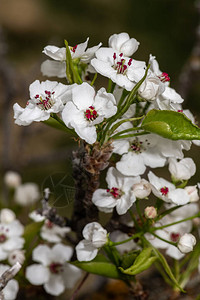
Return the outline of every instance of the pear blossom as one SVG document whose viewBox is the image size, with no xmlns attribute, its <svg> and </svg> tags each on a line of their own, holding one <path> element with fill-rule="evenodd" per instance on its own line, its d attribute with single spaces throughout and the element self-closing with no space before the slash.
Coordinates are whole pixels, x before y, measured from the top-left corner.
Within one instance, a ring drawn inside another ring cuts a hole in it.
<svg viewBox="0 0 200 300">
<path fill-rule="evenodd" d="M 40 83 L 38 79 L 31 84 L 29 88 L 30 94 L 30 99 L 27 103 L 26 107 L 23 108 L 15 102 L 14 107 L 13 105 L 15 122 L 17 125 L 21 125 L 26 126 L 30 124 L 34 121 L 38 122 L 48 120 L 51 113 L 58 113 L 62 111 L 64 107 L 64 105 L 67 101 L 72 89 L 74 85 L 65 85 L 56 81 L 45 81 Z"/>
<path fill-rule="evenodd" d="M 11 188 L 15 188 L 19 186 L 21 183 L 21 175 L 20 177 L 19 173 L 12 171 L 7 171 L 4 176 L 4 181 L 7 186 L 7 187 Z"/>
<path fill-rule="evenodd" d="M 64 292 L 65 288 L 73 288 L 76 281 L 80 278 L 81 274 L 80 270 L 74 266 L 66 262 L 70 260 L 72 255 L 73 251 L 72 247 L 61 244 L 57 244 L 51 248 L 45 245 L 40 245 L 35 248 L 32 253 L 33 259 L 38 264 L 32 264 L 26 268 L 26 278 L 34 285 L 43 285 L 46 292 L 51 295 L 56 296 L 60 295 Z"/>
<path fill-rule="evenodd" d="M 188 180 L 195 174 L 196 170 L 196 166 L 192 158 L 185 158 L 179 161 L 176 161 L 178 160 L 174 158 L 170 158 L 169 161 L 169 170 L 171 174 L 175 180 Z"/>
<path fill-rule="evenodd" d="M 137 137 L 128 141 L 130 142 L 124 145 L 124 150 L 126 148 L 126 153 L 123 154 L 120 161 L 116 163 L 116 168 L 123 174 L 127 176 L 137 176 L 142 174 L 146 171 L 146 166 L 150 166 L 152 168 L 161 167 L 165 165 L 166 159 L 162 154 L 158 146 L 159 136 L 151 134 L 145 135 Z M 120 142 L 123 143 L 123 141 Z M 115 148 L 114 151 L 115 153 Z"/>
<path fill-rule="evenodd" d="M 196 238 L 190 233 L 185 233 L 182 237 L 181 235 L 180 241 L 179 239 L 178 246 L 179 250 L 183 253 L 188 253 L 192 251 L 194 246 L 195 246 L 196 242 Z"/>
<path fill-rule="evenodd" d="M 154 173 L 150 171 L 148 174 L 148 179 L 152 186 L 152 191 L 154 195 L 160 199 L 161 199 L 166 202 L 172 203 L 178 205 L 183 205 L 187 204 L 190 200 L 188 193 L 187 194 L 186 190 L 180 188 L 176 188 L 175 185 L 168 181 L 162 178 L 156 176 Z"/>
<path fill-rule="evenodd" d="M 149 196 L 151 192 L 151 185 L 147 180 L 143 179 L 141 179 L 141 181 L 137 183 L 135 183 L 132 187 L 132 192 L 134 193 L 135 197 L 139 199 L 143 199 Z"/>
<path fill-rule="evenodd" d="M 140 43 L 134 38 L 130 38 L 128 34 L 129 33 L 122 33 L 118 34 L 114 34 L 109 37 L 108 46 L 119 52 L 124 54 L 126 56 L 132 56 L 137 50 Z"/>
<path fill-rule="evenodd" d="M 56 76 L 60 78 L 62 78 L 66 77 L 66 48 L 64 47 L 60 48 L 52 45 L 49 45 L 44 48 L 43 53 L 50 57 L 51 58 L 56 61 L 48 60 L 44 61 L 41 66 L 41 71 L 43 75 L 51 77 L 52 76 Z M 96 51 L 99 49 L 102 44 L 101 42 L 97 45 L 91 48 L 86 49 L 88 44 L 89 38 L 87 38 L 87 40 L 83 43 L 78 44 L 74 46 L 69 46 L 70 51 L 72 59 L 80 59 L 80 62 L 85 64 L 89 63 L 94 56 Z"/>
<path fill-rule="evenodd" d="M 12 279 L 10 280 L 9 280 L 5 287 L 4 287 L 2 291 L 3 295 L 3 299 L 6 300 L 12 300 L 16 299 L 19 288 L 19 285 L 17 281 L 18 280 Z M 4 272 L 6 272 L 11 267 L 8 265 L 0 264 L 0 276 L 2 276 Z"/>
<path fill-rule="evenodd" d="M 24 240 L 22 237 L 22 236 L 24 232 L 24 228 L 22 224 L 17 220 L 15 220 L 12 222 L 7 224 L 1 223 L 0 226 L 0 260 L 8 259 L 7 258 L 9 254 L 9 253 L 15 250 L 22 249 L 23 246 L 25 241 Z"/>
<path fill-rule="evenodd" d="M 156 230 L 155 233 L 160 237 L 170 242 L 177 243 L 177 247 L 181 237 L 188 233 L 192 230 L 192 221 L 190 220 L 188 221 L 182 222 L 165 228 Z M 151 234 L 148 233 L 144 235 L 146 236 L 146 237 L 151 243 L 154 247 L 166 250 L 166 254 L 173 258 L 177 259 L 178 260 L 184 257 L 184 255 L 180 250 L 179 248 L 160 239 L 156 237 Z M 170 224 L 171 223 L 177 222 L 181 220 L 183 216 L 179 216 L 175 217 L 170 214 L 162 218 L 159 222 L 155 223 L 154 227 L 158 227 Z"/>
<path fill-rule="evenodd" d="M 29 216 L 33 221 L 37 222 L 41 222 L 45 220 L 45 216 L 42 215 L 35 210 L 33 211 L 29 214 Z"/>
<path fill-rule="evenodd" d="M 113 116 L 117 112 L 117 108 L 115 99 L 113 95 L 109 93 L 102 87 L 95 96 L 95 89 L 87 83 L 84 82 L 80 85 L 76 86 L 72 91 L 72 99 L 66 104 L 64 109 L 62 113 L 62 118 L 67 127 L 74 128 L 77 134 L 88 143 L 92 144 L 96 141 L 97 137 L 96 129 L 95 125 L 100 123 L 106 118 Z"/>
<path fill-rule="evenodd" d="M 138 90 L 138 92 L 139 96 L 149 101 L 154 101 L 158 96 L 164 92 L 165 88 L 164 84 L 162 82 L 158 77 L 154 76 L 148 76 L 147 74 L 147 77 L 141 85 Z"/>
<path fill-rule="evenodd" d="M 37 201 L 40 197 L 40 193 L 38 185 L 34 183 L 25 183 L 16 188 L 14 196 L 14 201 L 22 206 L 26 206 L 31 205 Z"/>
<path fill-rule="evenodd" d="M 77 259 L 80 261 L 89 261 L 93 260 L 96 256 L 98 252 L 99 247 L 100 248 L 107 243 L 107 232 L 100 224 L 96 222 L 92 222 L 92 223 L 87 224 L 84 228 L 82 233 L 84 238 L 84 239 L 80 241 L 77 245 L 75 249 L 76 249 Z"/>
<path fill-rule="evenodd" d="M 114 207 L 119 215 L 125 214 L 132 205 L 136 201 L 136 197 L 131 188 L 135 183 L 140 181 L 140 177 L 126 177 L 119 172 L 114 167 L 109 168 L 106 176 L 106 180 L 108 184 L 108 189 L 97 189 L 94 193 L 92 198 L 92 202 L 97 206 L 99 210 L 108 213 L 113 211 Z"/>
<path fill-rule="evenodd" d="M 23 250 L 16 249 L 18 250 L 13 250 L 13 251 L 9 253 L 8 257 L 8 261 L 11 265 L 15 265 L 18 261 L 22 266 L 25 260 L 25 251 Z"/>
<path fill-rule="evenodd" d="M 64 237 L 66 234 L 67 233 L 71 231 L 72 230 L 68 227 L 61 227 L 52 223 L 51 221 L 47 220 L 45 220 L 45 222 L 41 229 L 40 236 L 41 234 L 42 239 L 46 240 L 53 243 L 57 243 L 61 242 Z"/>
<path fill-rule="evenodd" d="M 103 47 L 98 49 L 96 53 L 96 58 L 91 60 L 91 64 L 98 73 L 109 78 L 121 87 L 125 88 L 126 90 L 131 91 L 137 82 L 144 76 L 146 67 L 145 62 L 135 60 L 124 55 L 124 54 L 114 50 L 111 48 L 107 48 Z"/>
</svg>

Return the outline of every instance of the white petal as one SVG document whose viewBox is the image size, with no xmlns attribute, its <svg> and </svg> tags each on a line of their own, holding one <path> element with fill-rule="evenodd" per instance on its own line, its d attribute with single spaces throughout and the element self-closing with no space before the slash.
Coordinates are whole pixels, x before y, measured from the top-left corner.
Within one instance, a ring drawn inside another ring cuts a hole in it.
<svg viewBox="0 0 200 300">
<path fill-rule="evenodd" d="M 12 300 L 16 299 L 19 288 L 19 285 L 17 281 L 15 280 L 10 280 L 7 284 L 5 288 L 3 289 L 3 293 L 5 297 L 5 300 Z"/>
<path fill-rule="evenodd" d="M 41 285 L 45 283 L 46 282 L 48 282 L 50 274 L 48 268 L 45 267 L 39 264 L 34 264 L 32 265 L 27 267 L 26 270 L 26 277 L 32 284 L 37 285 Z"/>
<path fill-rule="evenodd" d="M 66 63 L 64 62 L 57 61 L 45 60 L 41 65 L 41 71 L 44 77 L 45 76 L 52 77 L 65 78 L 66 76 Z"/>
<path fill-rule="evenodd" d="M 135 196 L 134 195 L 131 197 L 123 195 L 120 199 L 117 200 L 117 202 L 116 209 L 118 214 L 120 215 L 125 214 L 132 205 L 136 200 Z"/>
<path fill-rule="evenodd" d="M 44 245 L 40 245 L 38 246 L 34 249 L 32 254 L 34 262 L 35 261 L 40 262 L 46 266 L 51 262 L 51 250 L 48 246 Z"/>
<path fill-rule="evenodd" d="M 168 198 L 171 199 L 172 202 L 178 205 L 183 205 L 189 203 L 190 199 L 188 193 L 187 194 L 186 190 L 182 189 L 176 189 L 174 190 L 169 192 L 168 194 Z"/>
<path fill-rule="evenodd" d="M 51 45 L 47 45 L 49 46 L 46 46 L 42 52 L 53 59 L 60 61 L 65 60 L 66 60 L 66 49 L 65 47 L 59 48 L 55 46 Z"/>
<path fill-rule="evenodd" d="M 141 155 L 129 152 L 128 154 L 124 154 L 119 162 L 117 162 L 116 167 L 122 174 L 129 176 L 136 176 L 140 175 L 144 173 L 146 169 L 146 166 L 144 165 L 144 161 Z"/>
<path fill-rule="evenodd" d="M 74 288 L 75 285 L 77 281 L 82 275 L 82 273 L 80 269 L 70 264 L 66 264 L 64 270 L 63 277 L 64 283 L 66 288 L 71 289 L 69 288 Z"/>
<path fill-rule="evenodd" d="M 49 280 L 44 284 L 44 288 L 48 294 L 49 293 L 51 295 L 57 296 L 64 292 L 65 288 L 65 287 L 62 276 L 58 275 L 51 274 Z"/>
<path fill-rule="evenodd" d="M 81 240 L 76 247 L 77 260 L 78 259 L 80 261 L 89 261 L 93 260 L 96 256 L 98 252 L 98 249 L 92 245 L 92 244 L 85 240 Z"/>
<path fill-rule="evenodd" d="M 74 104 L 76 105 L 78 109 L 83 110 L 87 109 L 92 105 L 94 100 L 95 92 L 94 88 L 87 83 L 85 82 L 80 85 L 77 85 L 72 91 L 72 96 Z"/>
<path fill-rule="evenodd" d="M 57 261 L 55 262 L 63 263 L 69 260 L 70 260 L 71 257 L 73 253 L 73 251 L 72 247 L 61 244 L 56 244 L 52 249 L 52 259 L 54 259 Z"/>
<path fill-rule="evenodd" d="M 97 136 L 96 130 L 95 126 L 85 127 L 78 126 L 74 126 L 74 128 L 77 134 L 84 140 L 89 144 L 92 144 L 96 142 Z"/>
</svg>

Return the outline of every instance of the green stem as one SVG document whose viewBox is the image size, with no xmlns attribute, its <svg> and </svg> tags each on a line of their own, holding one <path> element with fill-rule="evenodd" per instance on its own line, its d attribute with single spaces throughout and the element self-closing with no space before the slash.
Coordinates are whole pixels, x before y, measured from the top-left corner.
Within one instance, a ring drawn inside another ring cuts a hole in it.
<svg viewBox="0 0 200 300">
<path fill-rule="evenodd" d="M 142 231 L 133 235 L 129 238 L 120 242 L 114 242 L 110 241 L 108 245 L 110 247 L 111 247 L 123 244 L 128 242 L 136 238 L 142 237 L 141 236 L 145 233 Z"/>
<path fill-rule="evenodd" d="M 134 223 L 134 227 L 135 226 L 137 230 L 140 230 L 140 228 L 137 221 L 135 216 L 131 209 L 128 210 L 128 211 Z"/>
<path fill-rule="evenodd" d="M 151 228 L 151 233 L 154 231 L 162 229 L 168 227 L 184 222 L 189 220 L 193 220 L 192 219 L 200 217 L 200 213 L 199 213 L 195 215 L 181 220 L 168 224 L 158 227 Z"/>
<path fill-rule="evenodd" d="M 140 219 L 144 225 L 144 221 L 139 205 L 139 200 L 137 199 L 135 203 L 136 205 L 136 209 L 140 218 Z"/>
<path fill-rule="evenodd" d="M 180 273 L 180 268 L 179 261 L 175 259 L 174 260 L 174 274 L 177 281 L 179 281 Z"/>
<path fill-rule="evenodd" d="M 157 238 L 163 241 L 176 247 L 177 247 L 177 243 L 171 242 L 159 236 L 153 232 L 149 232 Z"/>
<path fill-rule="evenodd" d="M 92 85 L 93 87 L 95 80 L 96 82 L 97 74 L 96 72 L 91 83 L 91 87 Z"/>
</svg>

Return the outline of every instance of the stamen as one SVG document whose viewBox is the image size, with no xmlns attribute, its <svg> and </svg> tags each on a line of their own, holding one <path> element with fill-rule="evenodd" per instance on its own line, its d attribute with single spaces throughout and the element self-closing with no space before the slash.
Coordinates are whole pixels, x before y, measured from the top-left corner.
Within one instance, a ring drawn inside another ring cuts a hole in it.
<svg viewBox="0 0 200 300">
<path fill-rule="evenodd" d="M 170 78 L 168 74 L 164 72 L 162 74 L 158 76 L 159 78 L 162 82 L 166 82 L 170 81 Z"/>
<path fill-rule="evenodd" d="M 179 240 L 180 236 L 180 234 L 178 233 L 172 232 L 170 235 L 170 237 L 171 241 L 176 242 Z"/>
<path fill-rule="evenodd" d="M 49 267 L 51 273 L 56 274 L 63 272 L 63 265 L 59 263 L 53 262 Z"/>
<path fill-rule="evenodd" d="M 7 239 L 6 235 L 2 233 L 1 235 L 0 233 L 0 243 L 4 243 Z"/>
<path fill-rule="evenodd" d="M 98 116 L 97 112 L 93 106 L 90 106 L 89 109 L 88 108 L 85 112 L 85 116 L 87 119 L 87 120 L 91 121 L 95 120 Z"/>
<path fill-rule="evenodd" d="M 107 192 L 111 194 L 115 199 L 117 199 L 121 197 L 122 193 L 118 188 L 114 187 L 110 188 L 112 189 L 107 189 Z"/>
<path fill-rule="evenodd" d="M 160 191 L 164 197 L 165 196 L 167 195 L 169 191 L 168 187 L 165 186 L 161 188 Z"/>
<path fill-rule="evenodd" d="M 126 60 L 123 57 L 123 53 L 120 53 L 118 56 L 118 60 L 117 57 L 116 53 L 113 54 L 114 63 L 112 67 L 116 70 L 118 74 L 120 74 L 125 75 L 128 68 L 131 64 L 132 63 L 132 59 L 129 59 L 128 64 L 126 64 Z"/>
<path fill-rule="evenodd" d="M 141 150 L 145 150 L 142 144 L 144 143 L 140 141 L 136 138 L 135 140 L 131 142 L 130 146 L 130 150 L 136 153 L 140 153 L 143 151 Z"/>
<path fill-rule="evenodd" d="M 75 53 L 76 49 L 77 49 L 77 45 L 73 46 L 75 47 L 71 47 L 71 51 Z"/>
<path fill-rule="evenodd" d="M 38 100 L 39 101 L 35 104 L 39 105 L 37 106 L 43 110 L 47 110 L 51 108 L 55 103 L 55 102 L 52 97 L 52 94 L 53 96 L 55 92 L 53 92 L 45 90 L 45 95 L 41 95 L 37 94 L 34 98 Z"/>
</svg>

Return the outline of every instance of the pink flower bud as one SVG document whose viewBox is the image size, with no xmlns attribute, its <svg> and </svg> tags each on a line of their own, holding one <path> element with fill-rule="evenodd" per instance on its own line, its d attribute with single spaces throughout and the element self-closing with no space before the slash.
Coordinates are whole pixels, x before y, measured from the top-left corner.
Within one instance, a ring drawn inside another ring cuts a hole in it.
<svg viewBox="0 0 200 300">
<path fill-rule="evenodd" d="M 190 198 L 190 202 L 197 202 L 199 199 L 198 191 L 197 186 L 187 186 L 184 188 L 188 194 Z"/>
<path fill-rule="evenodd" d="M 157 211 L 155 207 L 153 206 L 149 207 L 146 207 L 145 210 L 145 217 L 149 219 L 155 219 L 153 218 L 157 217 Z"/>
<path fill-rule="evenodd" d="M 143 179 L 140 182 L 133 185 L 132 190 L 134 194 L 137 197 L 135 198 L 143 199 L 147 197 L 151 192 L 151 185 L 147 180 Z"/>
<path fill-rule="evenodd" d="M 195 246 L 196 242 L 196 238 L 191 234 L 189 233 L 185 233 L 180 239 L 178 243 L 178 249 L 183 253 L 188 253 L 192 251 L 194 246 Z"/>
</svg>

